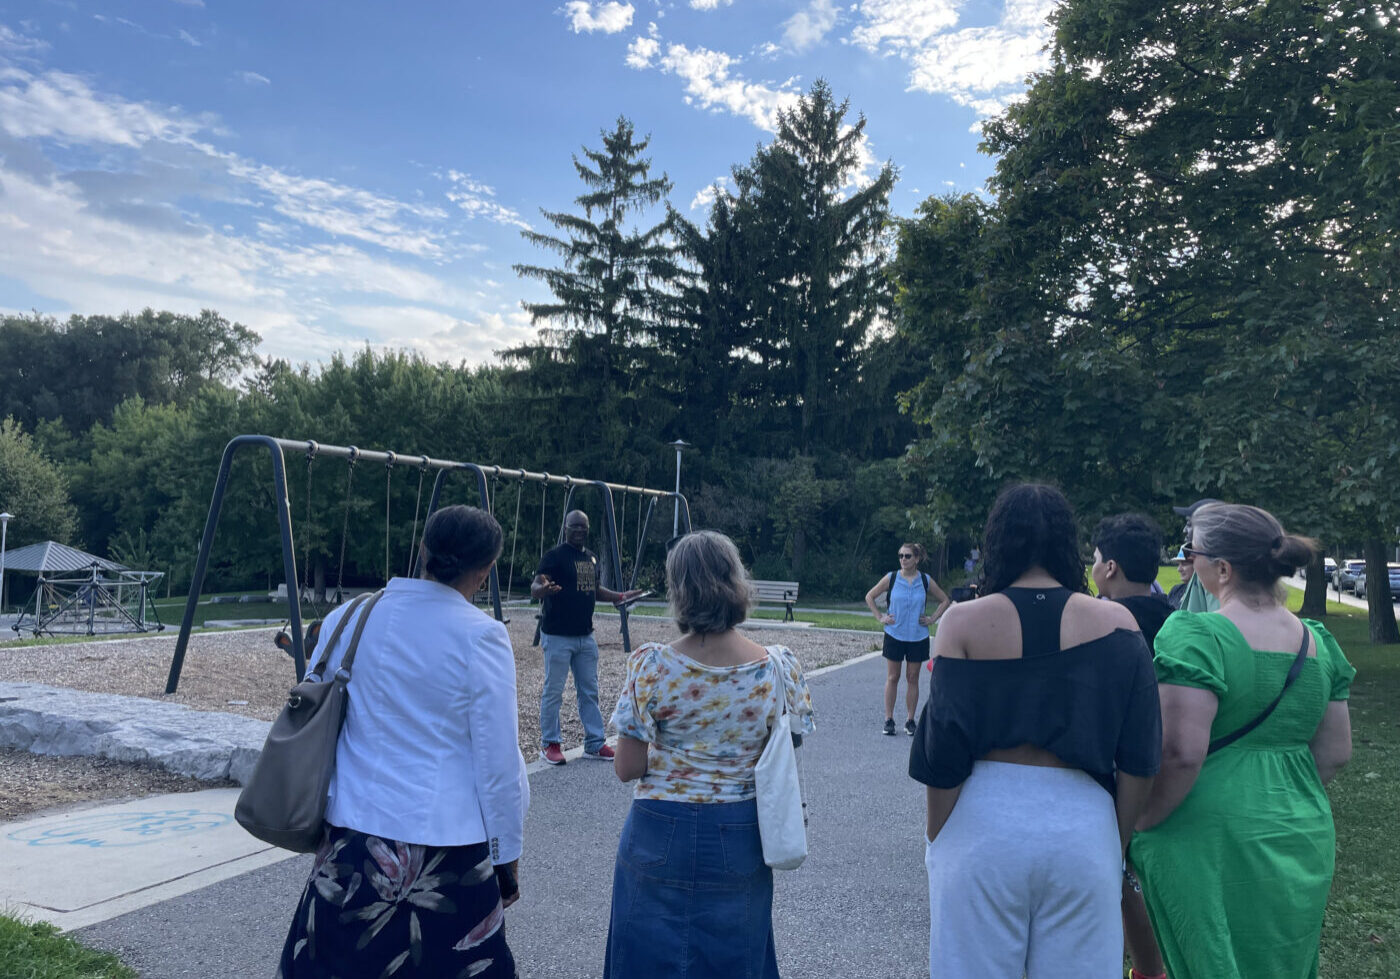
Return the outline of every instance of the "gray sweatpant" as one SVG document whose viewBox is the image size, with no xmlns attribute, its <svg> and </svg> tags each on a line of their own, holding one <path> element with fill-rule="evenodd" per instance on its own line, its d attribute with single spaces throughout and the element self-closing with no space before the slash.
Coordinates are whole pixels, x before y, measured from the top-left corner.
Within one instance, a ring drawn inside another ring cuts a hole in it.
<svg viewBox="0 0 1400 979">
<path fill-rule="evenodd" d="M 930 892 L 930 979 L 1062 979 L 1121 979 L 1123 958 L 1121 914 L 1121 857 L 1113 801 L 1105 789 L 1080 770 L 977 761 L 944 828 L 925 850 Z"/>
</svg>

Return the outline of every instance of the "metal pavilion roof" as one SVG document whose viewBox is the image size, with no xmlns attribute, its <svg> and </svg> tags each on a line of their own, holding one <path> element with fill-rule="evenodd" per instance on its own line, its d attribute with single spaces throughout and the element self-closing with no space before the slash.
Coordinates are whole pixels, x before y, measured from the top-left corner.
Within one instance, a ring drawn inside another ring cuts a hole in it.
<svg viewBox="0 0 1400 979">
<path fill-rule="evenodd" d="M 54 541 L 46 541 L 7 551 L 5 557 L 5 571 L 39 573 L 68 572 L 88 569 L 95 563 L 103 570 L 126 570 L 125 566 Z"/>
</svg>

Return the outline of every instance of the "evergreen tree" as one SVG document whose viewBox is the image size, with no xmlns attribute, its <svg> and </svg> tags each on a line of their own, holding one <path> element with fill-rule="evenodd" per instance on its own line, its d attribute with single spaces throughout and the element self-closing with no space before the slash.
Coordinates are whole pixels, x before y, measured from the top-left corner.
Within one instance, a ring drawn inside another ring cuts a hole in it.
<svg viewBox="0 0 1400 979">
<path fill-rule="evenodd" d="M 559 256 L 559 266 L 515 265 L 518 275 L 543 282 L 554 299 L 522 304 L 536 324 L 545 324 L 538 343 L 503 352 L 506 360 L 529 370 L 516 376 L 531 412 L 548 414 L 554 444 L 546 455 L 555 457 L 585 438 L 605 451 L 598 463 L 619 466 L 619 453 L 639 435 L 657 437 L 672 409 L 659 394 L 669 368 L 659 343 L 672 328 L 668 314 L 678 276 L 669 216 L 647 228 L 629 227 L 628 219 L 662 203 L 673 185 L 665 175 L 651 177 L 651 160 L 643 155 L 650 141 L 636 138 L 632 122 L 620 116 L 612 132 L 602 132 L 602 149 L 583 148 L 583 158 L 573 157 L 574 168 L 588 190 L 574 200 L 583 213 L 541 212 L 558 233 L 522 232 L 526 240 Z M 649 446 L 630 447 L 643 460 L 652 453 Z"/>
</svg>

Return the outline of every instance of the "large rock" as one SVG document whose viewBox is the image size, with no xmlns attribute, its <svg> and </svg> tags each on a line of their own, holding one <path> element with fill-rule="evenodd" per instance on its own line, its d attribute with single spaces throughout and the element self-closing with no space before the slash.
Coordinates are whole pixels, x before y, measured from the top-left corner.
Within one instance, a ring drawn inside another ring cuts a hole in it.
<svg viewBox="0 0 1400 979">
<path fill-rule="evenodd" d="M 245 785 L 271 725 L 267 722 L 226 713 L 199 711 L 181 705 L 142 698 L 85 692 L 32 683 L 0 683 L 0 747 L 16 748 L 38 754 L 99 756 L 119 761 L 147 763 L 202 780 L 230 779 Z"/>
</svg>

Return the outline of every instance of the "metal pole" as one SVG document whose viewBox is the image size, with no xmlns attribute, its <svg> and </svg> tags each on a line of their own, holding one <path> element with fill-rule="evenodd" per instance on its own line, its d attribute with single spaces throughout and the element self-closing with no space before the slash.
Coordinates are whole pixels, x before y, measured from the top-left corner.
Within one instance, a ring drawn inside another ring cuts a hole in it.
<svg viewBox="0 0 1400 979">
<path fill-rule="evenodd" d="M 4 581 L 5 561 L 7 541 L 7 532 L 8 522 L 14 517 L 7 512 L 0 513 L 0 614 L 3 614 L 5 603 Z"/>
<path fill-rule="evenodd" d="M 679 497 L 680 485 L 680 476 L 682 449 L 678 443 L 675 447 L 676 451 L 675 484 L 675 492 Z M 673 527 L 672 538 L 678 536 L 679 518 L 679 505 L 678 500 L 674 503 L 673 512 Z"/>
</svg>

